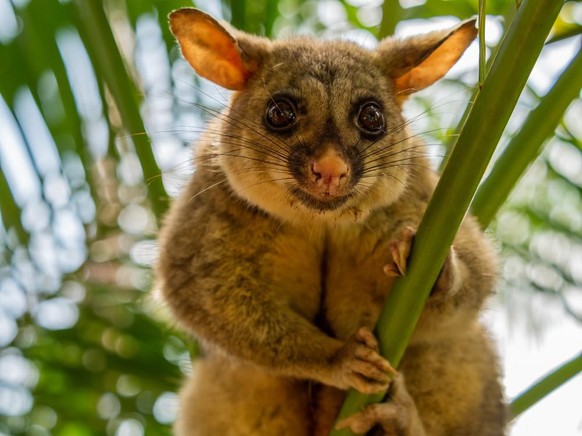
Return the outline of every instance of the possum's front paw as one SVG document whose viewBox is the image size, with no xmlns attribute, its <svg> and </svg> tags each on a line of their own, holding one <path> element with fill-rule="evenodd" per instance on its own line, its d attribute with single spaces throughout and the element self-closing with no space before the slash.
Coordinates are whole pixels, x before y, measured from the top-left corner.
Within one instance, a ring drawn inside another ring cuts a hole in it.
<svg viewBox="0 0 582 436">
<path fill-rule="evenodd" d="M 416 230 L 410 227 L 406 227 L 400 231 L 397 240 L 390 242 L 389 247 L 392 257 L 392 262 L 384 267 L 384 272 L 391 277 L 397 277 L 404 276 L 407 271 L 407 260 L 410 253 L 416 232 Z M 451 247 L 436 282 L 431 291 L 431 296 L 440 296 L 445 295 L 456 290 L 457 268 L 457 262 L 455 250 Z"/>
<path fill-rule="evenodd" d="M 397 374 L 392 382 L 389 393 L 389 400 L 383 403 L 375 404 L 366 407 L 361 411 L 349 417 L 339 421 L 336 426 L 337 429 L 350 428 L 351 431 L 358 434 L 365 433 L 372 429 L 374 426 L 378 426 L 383 430 L 385 435 L 392 436 L 423 436 L 425 433 L 414 402 L 407 390 L 405 385 L 403 375 Z"/>
<path fill-rule="evenodd" d="M 333 358 L 330 366 L 331 374 L 327 383 L 341 389 L 353 388 L 363 393 L 373 393 L 387 390 L 390 382 L 389 374 L 396 374 L 394 370 L 388 361 L 381 356 L 378 351 L 378 343 L 373 334 L 369 329 L 362 327 L 350 338 L 346 341 Z"/>
</svg>

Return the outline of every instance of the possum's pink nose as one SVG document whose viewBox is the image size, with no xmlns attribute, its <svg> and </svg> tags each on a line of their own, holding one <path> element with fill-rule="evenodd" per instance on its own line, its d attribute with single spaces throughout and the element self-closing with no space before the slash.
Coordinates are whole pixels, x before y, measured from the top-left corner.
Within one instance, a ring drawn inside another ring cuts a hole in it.
<svg viewBox="0 0 582 436">
<path fill-rule="evenodd" d="M 317 185 L 321 194 L 326 195 L 336 195 L 339 187 L 346 182 L 349 171 L 349 168 L 345 161 L 339 156 L 332 152 L 328 152 L 318 159 L 312 162 L 311 167 L 312 179 Z"/>
</svg>

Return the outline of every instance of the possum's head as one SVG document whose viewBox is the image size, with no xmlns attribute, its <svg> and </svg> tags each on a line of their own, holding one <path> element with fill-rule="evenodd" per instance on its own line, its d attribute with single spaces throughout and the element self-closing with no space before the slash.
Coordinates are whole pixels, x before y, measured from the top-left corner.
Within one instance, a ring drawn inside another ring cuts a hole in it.
<svg viewBox="0 0 582 436">
<path fill-rule="evenodd" d="M 438 80 L 453 66 L 477 34 L 473 21 L 467 21 L 454 28 L 402 40 L 386 38 L 372 51 L 349 42 L 324 41 L 302 38 L 272 41 L 225 27 L 203 12 L 193 9 L 181 9 L 170 14 L 171 28 L 180 44 L 183 55 L 197 73 L 223 87 L 235 91 L 228 109 L 223 115 L 218 136 L 220 163 L 234 191 L 246 200 L 270 213 L 286 218 L 317 216 L 334 219 L 341 217 L 357 218 L 366 217 L 371 210 L 394 202 L 404 191 L 409 180 L 414 159 L 419 156 L 418 144 L 410 140 L 401 111 L 401 104 L 408 94 L 424 88 Z"/>
</svg>

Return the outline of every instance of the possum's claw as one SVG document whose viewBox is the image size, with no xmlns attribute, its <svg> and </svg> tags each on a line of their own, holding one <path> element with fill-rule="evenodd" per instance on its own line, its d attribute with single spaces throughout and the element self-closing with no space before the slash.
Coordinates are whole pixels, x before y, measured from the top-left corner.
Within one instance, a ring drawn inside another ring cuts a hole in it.
<svg viewBox="0 0 582 436">
<path fill-rule="evenodd" d="M 416 230 L 410 227 L 405 227 L 400 232 L 396 240 L 390 242 L 389 247 L 392 257 L 392 262 L 384 266 L 384 273 L 390 277 L 400 277 L 406 275 L 407 269 L 407 259 L 410 254 L 416 233 Z M 454 248 L 452 246 L 430 295 L 440 294 L 444 291 L 448 292 L 454 289 L 458 278 L 456 254 Z"/>
</svg>

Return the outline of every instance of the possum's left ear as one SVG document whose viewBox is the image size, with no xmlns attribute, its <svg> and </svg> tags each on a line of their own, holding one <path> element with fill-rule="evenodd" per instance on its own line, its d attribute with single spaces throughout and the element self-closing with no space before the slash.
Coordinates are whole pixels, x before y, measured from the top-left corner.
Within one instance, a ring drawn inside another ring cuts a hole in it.
<svg viewBox="0 0 582 436">
<path fill-rule="evenodd" d="M 476 36 L 477 32 L 475 25 L 476 19 L 470 19 L 451 29 L 431 32 L 426 34 L 404 39 L 388 38 L 381 41 L 376 51 L 377 63 L 394 81 L 397 98 L 401 99 L 407 95 L 422 89 L 442 78 L 457 61 Z"/>
<path fill-rule="evenodd" d="M 171 31 L 176 37 L 180 45 L 181 51 L 184 57 L 198 74 L 225 88 L 232 90 L 240 90 L 244 89 L 249 78 L 259 69 L 262 59 L 268 50 L 268 44 L 266 40 L 238 31 L 220 23 L 207 14 L 199 10 L 191 8 L 184 8 L 174 11 L 169 15 Z"/>
</svg>

